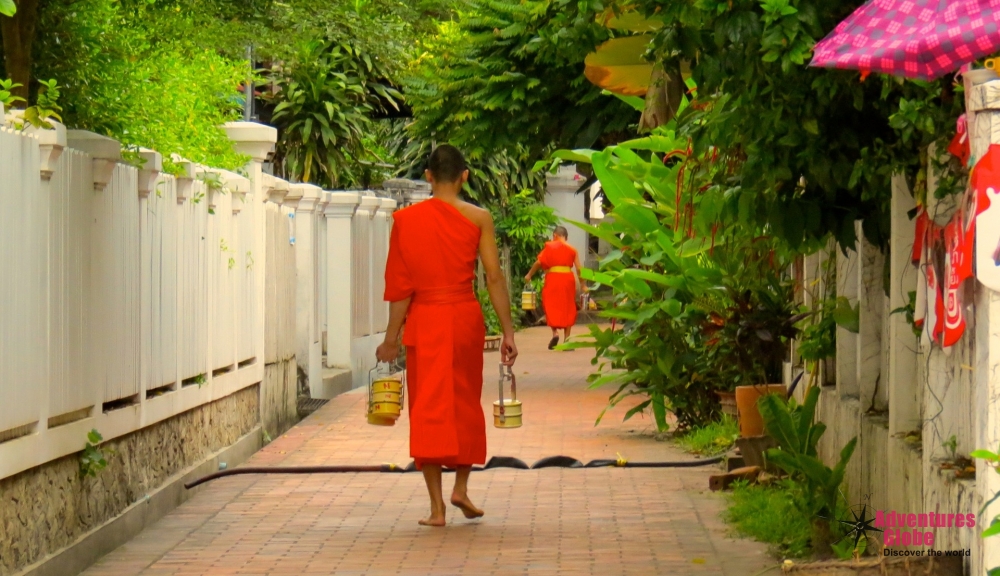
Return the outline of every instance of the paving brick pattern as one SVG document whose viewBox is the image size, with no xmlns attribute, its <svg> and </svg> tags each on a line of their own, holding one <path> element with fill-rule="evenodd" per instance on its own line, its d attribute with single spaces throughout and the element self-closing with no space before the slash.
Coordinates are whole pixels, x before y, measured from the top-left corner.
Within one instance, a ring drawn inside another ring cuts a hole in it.
<svg viewBox="0 0 1000 576">
<path fill-rule="evenodd" d="M 749 576 L 778 562 L 768 557 L 762 544 L 730 538 L 719 516 L 725 501 L 707 490 L 707 478 L 719 467 L 648 469 L 546 469 L 535 471 L 494 470 L 472 474 L 469 496 L 487 512 L 483 519 L 470 521 L 450 507 L 447 528 L 425 528 L 416 524 L 428 511 L 426 492 L 420 474 L 351 474 L 296 476 L 239 476 L 210 482 L 186 503 L 85 572 L 87 576 L 378 574 L 473 574 L 716 575 Z M 524 426 L 515 430 L 492 429 L 491 405 L 497 393 L 497 352 L 487 353 L 483 404 L 488 423 L 488 455 L 516 456 L 529 463 L 557 453 L 581 459 L 616 458 L 616 452 L 631 460 L 678 460 L 691 458 L 667 442 L 655 441 L 651 421 L 637 417 L 621 424 L 624 407 L 611 412 L 598 427 L 593 422 L 606 402 L 608 390 L 586 390 L 591 355 L 586 351 L 560 352 L 546 351 L 547 329 L 532 329 L 517 335 L 521 354 L 516 366 L 519 395 L 524 404 Z M 252 457 L 249 466 L 408 463 L 408 424 L 405 416 L 392 428 L 366 425 L 363 392 L 353 391 L 336 398 Z M 446 476 L 446 497 L 452 480 Z"/>
</svg>

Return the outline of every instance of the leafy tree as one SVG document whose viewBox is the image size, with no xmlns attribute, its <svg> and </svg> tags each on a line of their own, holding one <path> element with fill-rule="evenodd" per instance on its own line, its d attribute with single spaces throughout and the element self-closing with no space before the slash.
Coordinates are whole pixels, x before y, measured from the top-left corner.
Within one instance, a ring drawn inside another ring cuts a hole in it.
<svg viewBox="0 0 1000 576">
<path fill-rule="evenodd" d="M 306 182 L 316 182 L 328 188 L 342 187 L 356 180 L 350 166 L 367 156 L 364 135 L 370 128 L 372 114 L 385 106 L 398 107 L 399 92 L 382 82 L 389 73 L 380 61 L 354 47 L 331 40 L 312 40 L 304 43 L 295 58 L 274 68 L 272 75 L 276 88 L 268 97 L 275 104 L 272 120 L 281 130 L 278 153 L 285 177 Z"/>
<path fill-rule="evenodd" d="M 245 160 L 236 155 L 220 124 L 240 117 L 241 100 L 238 88 L 251 72 L 247 62 L 231 59 L 196 42 L 198 30 L 208 16 L 133 0 L 124 2 L 112 0 L 58 0 L 48 4 L 40 14 L 36 72 L 40 77 L 55 78 L 60 82 L 63 116 L 68 125 L 107 134 L 130 146 L 150 147 L 168 156 L 174 152 L 194 161 L 232 169 L 242 166 Z"/>
<path fill-rule="evenodd" d="M 411 131 L 418 138 L 450 142 L 466 151 L 475 160 L 503 150 L 533 162 L 551 146 L 586 147 L 621 138 L 625 130 L 636 120 L 630 107 L 601 97 L 601 91 L 585 80 L 582 64 L 585 56 L 613 33 L 597 22 L 596 16 L 603 7 L 602 3 L 579 3 L 566 0 L 527 0 L 515 3 L 498 0 L 471 0 L 459 10 L 456 22 L 442 22 L 438 34 L 421 42 L 421 54 L 415 59 L 404 82 L 404 91 L 415 116 Z"/>
<path fill-rule="evenodd" d="M 655 0 L 639 0 L 635 5 L 644 15 L 660 17 L 666 24 L 656 35 L 651 47 L 663 63 L 690 62 L 700 101 L 680 117 L 680 132 L 690 136 L 696 155 L 717 146 L 726 160 L 739 168 L 734 178 L 726 183 L 743 222 L 763 223 L 794 248 L 832 233 L 845 248 L 855 246 L 854 221 L 862 218 L 865 236 L 883 247 L 888 242 L 890 179 L 894 172 L 918 173 L 922 151 L 932 140 L 949 137 L 962 106 L 948 77 L 936 82 L 913 82 L 880 75 L 865 79 L 856 72 L 807 67 L 814 44 L 862 3 L 857 0 L 687 0 L 665 3 Z"/>
</svg>

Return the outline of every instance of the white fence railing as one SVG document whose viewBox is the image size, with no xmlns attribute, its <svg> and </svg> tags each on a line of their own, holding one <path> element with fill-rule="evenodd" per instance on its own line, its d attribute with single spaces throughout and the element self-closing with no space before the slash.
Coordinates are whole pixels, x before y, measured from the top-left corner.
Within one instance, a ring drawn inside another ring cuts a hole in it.
<svg viewBox="0 0 1000 576">
<path fill-rule="evenodd" d="M 329 370 L 351 370 L 352 388 L 361 386 L 375 360 L 374 351 L 381 339 L 388 319 L 388 304 L 383 301 L 385 260 L 387 255 L 391 215 L 397 204 L 393 199 L 380 198 L 369 192 L 328 192 L 307 184 L 294 184 L 283 201 L 285 206 L 294 210 L 297 267 L 298 347 L 296 354 L 299 366 L 308 379 L 311 392 L 315 397 L 328 397 L 340 390 L 327 387 L 324 383 L 330 376 Z"/>
<path fill-rule="evenodd" d="M 186 163 L 183 177 L 160 174 L 160 155 L 144 150 L 141 169 L 121 162 L 120 144 L 92 133 L 65 130 L 60 126 L 51 131 L 0 129 L 0 342 L 0 479 L 82 449 L 89 429 L 97 428 L 106 439 L 118 437 L 260 382 L 263 376 L 265 247 L 277 257 L 285 253 L 266 244 L 259 157 L 248 166 L 251 178 Z M 236 125 L 230 127 L 238 146 L 265 149 L 273 145 L 273 129 L 254 124 L 255 135 Z M 275 341 L 294 330 L 285 318 L 276 324 Z M 288 282 L 277 278 L 267 286 L 288 292 Z M 263 128 L 265 141 L 253 142 Z M 276 205 L 268 214 L 282 214 Z"/>
<path fill-rule="evenodd" d="M 122 162 L 119 142 L 84 131 L 0 131 L 0 297 L 0 479 L 82 449 L 88 431 L 96 427 L 106 439 L 122 436 L 262 381 L 264 363 L 296 357 L 314 396 L 327 397 L 343 389 L 344 376 L 353 388 L 363 385 L 388 319 L 388 306 L 382 299 L 392 213 L 398 202 L 367 192 L 328 192 L 308 184 L 291 184 L 261 173 L 261 165 L 274 141 L 274 130 L 248 122 L 226 126 L 237 147 L 253 157 L 245 176 L 177 160 L 181 175 L 162 174 L 160 155 L 143 150 L 141 168 Z M 265 295 L 274 302 L 295 301 L 295 315 L 265 306 Z M 323 387 L 326 378 L 341 378 L 337 387 Z M 422 194 L 406 196 L 407 205 L 422 199 Z"/>
</svg>

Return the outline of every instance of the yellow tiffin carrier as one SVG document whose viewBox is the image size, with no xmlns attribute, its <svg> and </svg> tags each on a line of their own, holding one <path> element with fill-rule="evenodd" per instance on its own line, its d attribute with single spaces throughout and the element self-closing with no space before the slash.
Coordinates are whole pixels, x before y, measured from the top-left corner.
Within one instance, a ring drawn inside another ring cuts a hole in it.
<svg viewBox="0 0 1000 576">
<path fill-rule="evenodd" d="M 537 307 L 537 295 L 535 291 L 530 289 L 522 292 L 522 310 L 535 310 Z"/>
<path fill-rule="evenodd" d="M 494 421 L 494 426 L 498 428 L 517 428 L 522 426 L 522 407 L 521 402 L 516 399 L 516 380 L 511 367 L 500 364 L 499 369 L 500 374 L 499 379 L 499 400 L 493 403 Z M 505 379 L 510 379 L 512 395 L 511 399 L 505 399 L 504 396 L 503 384 Z"/>
<path fill-rule="evenodd" d="M 398 366 L 386 365 L 387 369 L 381 369 L 379 364 L 369 372 L 368 400 L 367 407 L 367 420 L 369 424 L 384 426 L 392 426 L 400 416 L 404 393 L 405 371 L 402 371 L 402 376 L 397 376 L 389 371 L 395 367 L 398 371 Z"/>
</svg>

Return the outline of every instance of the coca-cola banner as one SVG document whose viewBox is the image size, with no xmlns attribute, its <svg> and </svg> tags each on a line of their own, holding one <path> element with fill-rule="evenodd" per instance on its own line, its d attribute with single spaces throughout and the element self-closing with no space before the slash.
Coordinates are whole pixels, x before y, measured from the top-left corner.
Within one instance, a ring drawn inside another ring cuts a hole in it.
<svg viewBox="0 0 1000 576">
<path fill-rule="evenodd" d="M 971 177 L 971 182 L 974 193 L 974 200 L 972 212 L 975 216 L 974 226 L 976 250 L 976 277 L 984 285 L 993 290 L 1000 291 L 1000 145 L 993 144 L 989 147 L 988 151 L 974 166 Z"/>
</svg>

